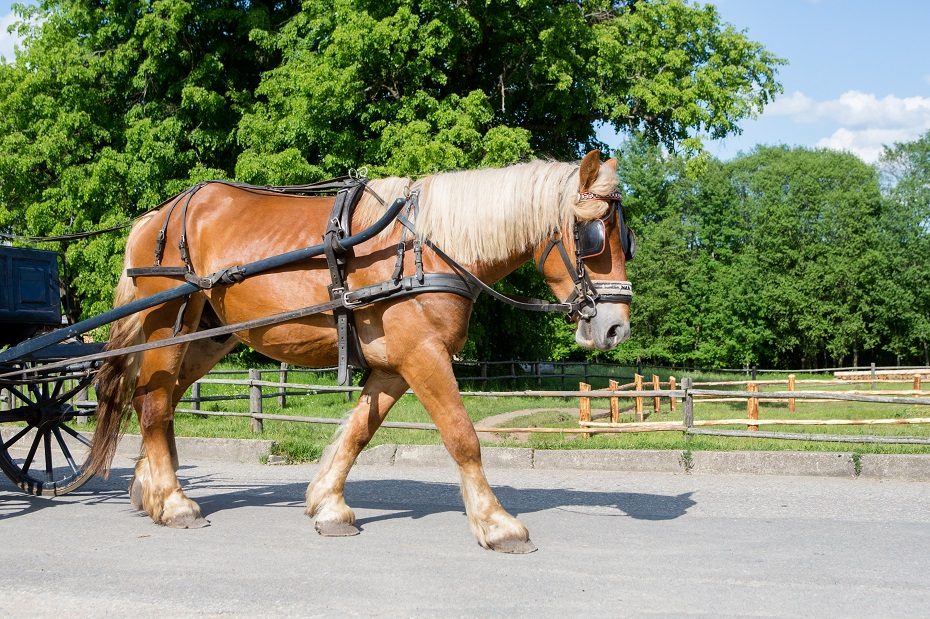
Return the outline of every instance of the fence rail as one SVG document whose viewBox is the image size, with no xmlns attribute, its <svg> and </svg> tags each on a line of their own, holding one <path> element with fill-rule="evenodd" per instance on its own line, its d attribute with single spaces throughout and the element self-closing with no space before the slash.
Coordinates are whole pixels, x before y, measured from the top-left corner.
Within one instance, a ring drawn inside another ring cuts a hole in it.
<svg viewBox="0 0 930 619">
<path fill-rule="evenodd" d="M 505 427 L 475 427 L 481 433 L 553 433 L 590 435 L 604 433 L 675 431 L 687 434 L 843 442 L 930 444 L 930 437 L 839 435 L 759 431 L 760 426 L 876 426 L 930 424 L 930 417 L 875 419 L 759 419 L 759 402 L 788 402 L 788 413 L 794 413 L 796 401 L 837 401 L 930 406 L 930 390 L 921 389 L 921 379 L 930 373 L 930 367 L 907 368 L 908 372 L 880 375 L 881 368 L 871 366 L 869 378 L 823 380 L 799 379 L 792 373 L 785 379 L 715 381 L 696 382 L 686 376 L 678 382 L 673 375 L 663 382 L 654 374 L 650 380 L 639 374 L 630 377 L 631 381 L 621 384 L 612 375 L 608 388 L 593 388 L 587 381 L 580 383 L 578 389 L 466 390 L 460 392 L 463 397 L 485 397 L 578 398 L 579 424 L 577 428 Z M 180 402 L 193 405 L 177 411 L 205 416 L 247 417 L 254 432 L 262 433 L 264 421 L 328 424 L 340 424 L 342 419 L 265 413 L 263 401 L 277 397 L 279 408 L 286 408 L 286 397 L 342 393 L 349 399 L 363 387 L 314 384 L 288 381 L 289 372 L 327 372 L 335 369 L 312 370 L 291 368 L 283 363 L 280 368 L 269 369 L 217 370 L 197 382 Z M 746 419 L 695 419 L 695 406 L 714 401 L 745 401 L 747 409 Z M 577 362 L 534 362 L 533 373 L 519 378 L 553 377 L 577 379 L 580 374 L 564 375 L 564 367 L 583 365 Z M 664 400 L 672 412 L 682 403 L 682 421 L 648 421 L 645 403 L 652 400 L 652 413 L 658 413 Z M 201 404 L 225 400 L 249 400 L 249 412 L 203 411 Z M 797 385 L 853 385 L 867 383 L 873 388 L 869 391 L 836 391 L 796 390 Z M 482 368 L 481 380 L 494 380 L 502 377 L 486 375 L 488 366 L 511 366 L 512 373 L 502 378 L 515 378 L 514 367 L 526 362 L 505 361 L 470 364 Z M 592 421 L 591 401 L 609 400 L 610 422 Z M 207 385 L 237 386 L 246 389 L 242 394 L 203 395 L 200 388 Z M 382 427 L 419 430 L 437 430 L 431 423 L 385 422 Z M 632 401 L 635 421 L 621 422 L 620 401 Z M 875 390 L 876 384 L 908 382 L 911 378 L 913 389 Z M 96 404 L 84 394 L 73 404 L 80 410 L 92 408 Z M 563 367 L 563 374 L 540 373 L 541 364 Z M 759 391 L 759 386 L 787 385 L 787 390 Z M 742 385 L 746 388 L 738 390 L 715 389 L 707 387 L 737 387 Z M 746 425 L 746 430 L 724 429 L 724 427 Z M 598 376 L 584 366 L 588 379 Z M 277 374 L 277 380 L 267 380 L 264 376 Z M 244 374 L 248 378 L 224 378 Z"/>
</svg>

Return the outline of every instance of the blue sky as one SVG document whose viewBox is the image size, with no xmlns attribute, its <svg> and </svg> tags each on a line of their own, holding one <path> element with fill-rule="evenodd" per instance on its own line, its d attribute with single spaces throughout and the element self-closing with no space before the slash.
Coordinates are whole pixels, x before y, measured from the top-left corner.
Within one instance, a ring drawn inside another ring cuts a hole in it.
<svg viewBox="0 0 930 619">
<path fill-rule="evenodd" d="M 759 144 L 787 144 L 850 150 L 869 162 L 877 159 L 883 144 L 912 140 L 930 129 L 930 1 L 919 0 L 715 0 L 723 19 L 789 62 L 778 74 L 785 91 L 758 119 L 743 121 L 743 134 L 707 144 L 711 153 L 725 159 Z M 11 56 L 12 42 L 5 29 L 10 22 L 10 0 L 0 0 L 0 55 Z M 616 147 L 622 138 L 610 137 L 608 141 Z"/>
</svg>

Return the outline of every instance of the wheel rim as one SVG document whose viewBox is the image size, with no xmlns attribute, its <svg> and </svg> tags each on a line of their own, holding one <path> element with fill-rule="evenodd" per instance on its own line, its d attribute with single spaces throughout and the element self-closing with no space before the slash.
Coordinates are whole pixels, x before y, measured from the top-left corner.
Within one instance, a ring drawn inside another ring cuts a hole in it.
<svg viewBox="0 0 930 619">
<path fill-rule="evenodd" d="M 91 383 L 92 375 L 90 371 L 65 368 L 45 372 L 40 365 L 28 362 L 19 364 L 13 369 L 28 369 L 29 373 L 0 385 L 8 394 L 12 406 L 11 410 L 0 412 L 0 422 L 15 422 L 15 425 L 5 424 L 0 447 L 0 467 L 10 480 L 29 494 L 47 496 L 59 495 L 77 489 L 89 476 L 82 467 L 83 456 L 91 442 L 73 427 L 76 417 L 92 415 L 94 411 L 78 411 L 68 402 Z"/>
</svg>

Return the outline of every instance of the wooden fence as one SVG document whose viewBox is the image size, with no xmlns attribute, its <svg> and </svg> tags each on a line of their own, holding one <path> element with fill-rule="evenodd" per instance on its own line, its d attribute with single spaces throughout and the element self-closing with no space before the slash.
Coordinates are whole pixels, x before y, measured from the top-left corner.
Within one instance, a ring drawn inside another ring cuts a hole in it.
<svg viewBox="0 0 930 619">
<path fill-rule="evenodd" d="M 929 368 L 912 368 L 904 378 L 899 374 L 884 375 L 876 371 L 844 379 L 826 380 L 799 379 L 792 373 L 784 380 L 708 381 L 697 383 L 687 376 L 679 383 L 673 376 L 662 382 L 656 374 L 649 379 L 639 374 L 634 375 L 631 382 L 620 384 L 612 377 L 606 389 L 593 389 L 587 381 L 581 383 L 577 391 L 557 390 L 461 391 L 463 397 L 508 397 L 579 398 L 579 428 L 502 427 L 475 427 L 481 433 L 547 433 L 580 434 L 674 431 L 690 434 L 846 442 L 930 444 L 929 437 L 810 434 L 760 431 L 761 426 L 858 425 L 879 425 L 930 424 L 930 417 L 878 419 L 844 419 L 816 420 L 791 418 L 759 419 L 758 401 L 784 401 L 789 414 L 794 412 L 797 401 L 846 401 L 930 406 L 930 390 L 922 390 L 922 379 L 930 375 Z M 348 399 L 362 387 L 309 384 L 288 381 L 291 368 L 284 364 L 275 369 L 216 370 L 194 385 L 178 411 L 208 416 L 249 417 L 253 432 L 262 433 L 264 420 L 326 424 L 340 424 L 342 419 L 265 413 L 263 401 L 275 397 L 280 408 L 286 408 L 288 396 L 343 393 Z M 695 419 L 696 402 L 745 401 L 747 413 L 744 419 Z M 249 401 L 249 412 L 225 412 L 204 410 L 203 403 L 238 399 Z M 796 389 L 800 385 L 848 385 L 857 383 L 869 384 L 870 390 L 836 391 L 805 391 Z M 592 399 L 606 399 L 609 403 L 610 422 L 591 420 Z M 683 414 L 681 421 L 647 421 L 648 416 L 659 414 L 663 400 L 674 413 L 680 404 Z M 245 394 L 202 395 L 202 385 L 242 386 Z M 912 378 L 912 389 L 875 391 L 876 384 L 883 382 L 899 382 L 908 377 Z M 435 430 L 433 423 L 385 422 L 382 427 L 424 430 Z M 83 397 L 76 402 L 77 408 L 90 408 L 96 404 Z M 785 391 L 760 391 L 759 386 L 785 385 Z M 621 412 L 631 412 L 635 421 L 621 422 Z M 719 429 L 734 425 L 746 425 L 746 430 Z M 300 368 L 301 372 L 335 370 L 331 368 L 311 370 Z M 630 402 L 626 411 L 622 411 L 620 401 Z M 718 389 L 746 385 L 744 390 Z M 244 374 L 247 378 L 215 378 Z M 277 380 L 265 380 L 262 376 L 270 374 Z"/>
</svg>

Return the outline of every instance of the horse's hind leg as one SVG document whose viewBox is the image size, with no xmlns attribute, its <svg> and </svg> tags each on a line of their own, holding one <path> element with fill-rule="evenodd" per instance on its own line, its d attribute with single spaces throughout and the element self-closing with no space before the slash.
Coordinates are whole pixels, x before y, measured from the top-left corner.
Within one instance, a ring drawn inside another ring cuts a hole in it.
<svg viewBox="0 0 930 619">
<path fill-rule="evenodd" d="M 130 492 L 134 504 L 146 512 L 157 523 L 179 528 L 194 528 L 204 526 L 209 523 L 202 518 L 199 506 L 184 495 L 176 475 L 177 457 L 173 433 L 173 417 L 177 382 L 187 350 L 187 346 L 179 345 L 147 351 L 143 356 L 136 388 L 132 402 L 138 416 L 143 443 L 143 455 L 136 464 L 134 479 Z M 147 341 L 169 337 L 180 305 L 172 303 L 150 312 L 144 319 L 143 326 Z M 182 333 L 188 333 L 196 327 L 204 302 L 204 298 L 196 295 L 191 298 L 186 312 Z"/>
<path fill-rule="evenodd" d="M 371 439 L 392 406 L 406 391 L 407 383 L 399 376 L 374 370 L 366 382 L 358 403 L 345 423 L 333 444 L 326 451 L 317 474 L 307 489 L 306 499 L 307 503 L 306 512 L 308 516 L 315 517 L 315 526 L 318 532 L 325 536 L 342 536 L 358 534 L 358 529 L 354 526 L 355 516 L 344 500 L 344 489 L 347 476 L 358 455 Z"/>
<path fill-rule="evenodd" d="M 239 343 L 238 339 L 232 336 L 218 340 L 210 339 L 196 341 L 189 344 L 184 354 L 173 391 L 172 410 L 176 409 L 179 402 L 189 387 L 208 372 Z M 143 493 L 143 483 L 146 479 L 147 467 L 146 455 L 144 448 L 136 468 L 140 474 L 133 477 L 130 486 L 130 499 L 135 509 L 144 510 L 142 497 Z M 174 429 L 174 420 L 172 415 L 167 427 L 167 441 L 173 469 L 176 473 L 179 465 Z"/>
<path fill-rule="evenodd" d="M 462 494 L 470 527 L 482 547 L 506 553 L 527 553 L 536 550 L 524 525 L 503 509 L 488 483 L 482 467 L 480 445 L 475 430 L 462 401 L 447 351 L 440 345 L 425 344 L 407 354 L 406 359 L 410 360 L 404 367 L 402 373 L 438 428 L 446 448 L 459 467 Z"/>
</svg>

